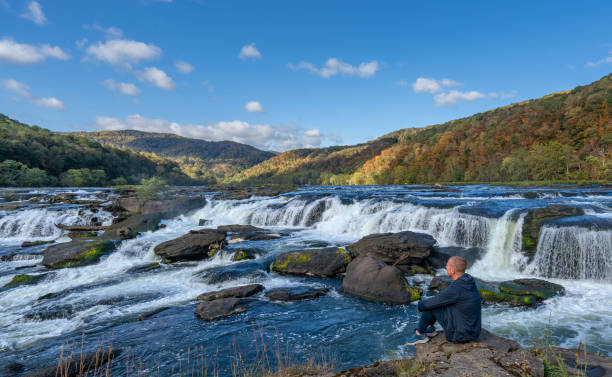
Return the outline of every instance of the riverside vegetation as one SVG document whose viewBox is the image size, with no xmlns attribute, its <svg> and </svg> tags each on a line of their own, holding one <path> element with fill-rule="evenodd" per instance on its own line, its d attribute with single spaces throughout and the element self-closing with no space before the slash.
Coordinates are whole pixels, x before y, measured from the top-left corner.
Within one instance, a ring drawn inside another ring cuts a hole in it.
<svg viewBox="0 0 612 377">
<path fill-rule="evenodd" d="M 70 134 L 55 133 L 38 127 L 30 127 L 0 115 L 0 186 L 91 186 L 132 184 L 155 175 L 162 177 L 172 184 L 232 184 L 249 185 L 262 183 L 344 185 L 377 184 L 414 184 L 439 182 L 474 183 L 541 181 L 553 182 L 612 181 L 612 75 L 608 75 L 591 84 L 510 105 L 437 125 L 399 130 L 360 145 L 290 150 L 280 154 L 258 150 L 250 146 L 232 142 L 212 142 L 191 139 L 169 134 L 159 134 L 128 130 L 120 131 L 84 132 Z"/>
</svg>

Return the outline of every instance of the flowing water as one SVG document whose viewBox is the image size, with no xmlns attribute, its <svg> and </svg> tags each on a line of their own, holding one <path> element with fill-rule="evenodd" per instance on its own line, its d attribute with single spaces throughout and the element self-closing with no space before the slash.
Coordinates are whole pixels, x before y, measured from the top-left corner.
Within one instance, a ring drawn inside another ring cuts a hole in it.
<svg viewBox="0 0 612 377">
<path fill-rule="evenodd" d="M 402 345 L 417 323 L 416 305 L 388 305 L 369 302 L 339 293 L 342 279 L 322 279 L 279 275 L 268 271 L 267 267 L 277 254 L 321 241 L 342 247 L 368 234 L 408 230 L 427 233 L 436 238 L 438 247 L 479 248 L 483 251 L 467 272 L 481 279 L 495 281 L 524 277 L 542 277 L 566 287 L 566 295 L 547 300 L 544 304 L 532 309 L 489 306 L 483 310 L 483 326 L 497 334 L 512 338 L 527 346 L 549 334 L 554 343 L 571 348 L 584 343 L 592 350 L 612 355 L 612 191 L 605 188 L 546 187 L 528 188 L 478 186 L 453 187 L 451 191 L 424 186 L 309 187 L 275 197 L 255 197 L 244 200 L 209 200 L 203 208 L 163 222 L 167 227 L 121 242 L 115 251 L 93 266 L 47 271 L 40 263 L 45 245 L 21 248 L 21 242 L 35 240 L 69 241 L 54 224 L 74 225 L 91 223 L 92 219 L 110 225 L 113 216 L 102 210 L 93 212 L 84 205 L 28 206 L 0 213 L 0 255 L 15 254 L 11 261 L 0 262 L 0 287 L 19 274 L 44 275 L 36 284 L 0 290 L 0 366 L 15 360 L 30 369 L 55 363 L 63 347 L 79 351 L 83 339 L 85 351 L 93 351 L 103 342 L 128 350 L 121 358 L 132 355 L 143 361 L 142 373 L 160 370 L 162 375 L 171 375 L 195 350 L 201 347 L 211 363 L 216 363 L 223 376 L 229 374 L 237 351 L 247 360 L 257 358 L 263 343 L 272 347 L 278 343 L 285 354 L 297 361 L 324 354 L 339 369 L 363 365 L 398 354 L 409 355 L 415 350 Z M 159 260 L 152 251 L 156 245 L 198 228 L 199 219 L 210 220 L 206 227 L 231 224 L 250 224 L 287 234 L 278 240 L 248 241 L 232 244 L 209 260 L 169 265 L 153 270 L 138 268 Z M 195 297 L 201 293 L 251 283 L 261 283 L 267 288 L 297 286 L 328 287 L 331 292 L 317 300 L 287 303 L 271 302 L 261 294 L 249 300 L 248 312 L 209 323 L 194 317 Z M 559 204 L 583 208 L 586 215 L 547 222 L 542 228 L 535 257 L 531 261 L 521 253 L 523 222 L 529 209 Z M 230 260 L 235 247 L 253 247 L 262 251 L 258 259 L 236 262 Z M 94 200 L 100 190 L 73 190 L 80 199 Z M 58 194 L 57 189 L 21 192 L 25 197 Z M 431 277 L 419 274 L 408 280 L 426 287 Z M 167 308 L 143 321 L 136 320 L 139 315 L 159 308 Z M 117 375 L 125 372 L 124 363 L 113 363 Z"/>
</svg>

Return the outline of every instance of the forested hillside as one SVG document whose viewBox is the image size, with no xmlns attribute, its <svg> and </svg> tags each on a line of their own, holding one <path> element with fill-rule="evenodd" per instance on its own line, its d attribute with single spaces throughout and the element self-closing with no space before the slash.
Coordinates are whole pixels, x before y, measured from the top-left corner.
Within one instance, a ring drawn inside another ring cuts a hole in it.
<svg viewBox="0 0 612 377">
<path fill-rule="evenodd" d="M 488 182 L 536 180 L 612 180 L 612 74 L 589 85 L 535 99 L 514 104 L 442 124 L 421 128 L 399 130 L 376 140 L 357 146 L 299 150 L 282 153 L 231 178 L 232 182 L 258 183 L 263 182 L 288 182 L 302 184 L 404 184 L 442 182 Z"/>
<path fill-rule="evenodd" d="M 107 147 L 81 136 L 57 133 L 35 126 L 31 127 L 0 114 L 0 186 L 93 186 L 117 184 L 139 183 L 144 178 L 158 176 L 173 184 L 189 184 L 198 183 L 181 172 L 179 167 L 175 162 L 126 150 Z"/>
<path fill-rule="evenodd" d="M 191 177 L 213 183 L 220 179 L 228 177 L 276 155 L 274 152 L 262 151 L 251 146 L 230 141 L 224 141 L 214 142 L 197 139 L 186 138 L 174 134 L 160 133 L 152 133 L 133 130 L 85 132 L 77 134 L 94 140 L 104 145 L 144 152 L 172 159 L 180 165 L 183 172 Z"/>
</svg>

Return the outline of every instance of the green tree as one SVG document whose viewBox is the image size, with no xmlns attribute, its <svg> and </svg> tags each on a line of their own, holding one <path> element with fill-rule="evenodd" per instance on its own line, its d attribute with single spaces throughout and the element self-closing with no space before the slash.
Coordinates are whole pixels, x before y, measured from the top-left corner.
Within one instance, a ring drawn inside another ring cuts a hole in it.
<svg viewBox="0 0 612 377">
<path fill-rule="evenodd" d="M 143 179 L 140 186 L 136 189 L 137 196 L 142 204 L 143 203 L 158 198 L 162 192 L 166 190 L 168 186 L 165 180 L 161 178 L 157 177 L 152 177 L 148 179 Z"/>
</svg>

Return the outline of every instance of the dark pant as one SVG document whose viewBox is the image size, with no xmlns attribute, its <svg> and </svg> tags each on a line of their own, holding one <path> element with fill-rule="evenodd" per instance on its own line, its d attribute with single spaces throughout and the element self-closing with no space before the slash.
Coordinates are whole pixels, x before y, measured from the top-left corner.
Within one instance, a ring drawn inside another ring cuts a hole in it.
<svg viewBox="0 0 612 377">
<path fill-rule="evenodd" d="M 422 311 L 420 317 L 417 329 L 419 333 L 424 334 L 428 326 L 433 326 L 437 321 L 440 325 L 444 327 L 445 319 L 445 312 L 443 308 L 436 309 L 429 311 Z"/>
</svg>

